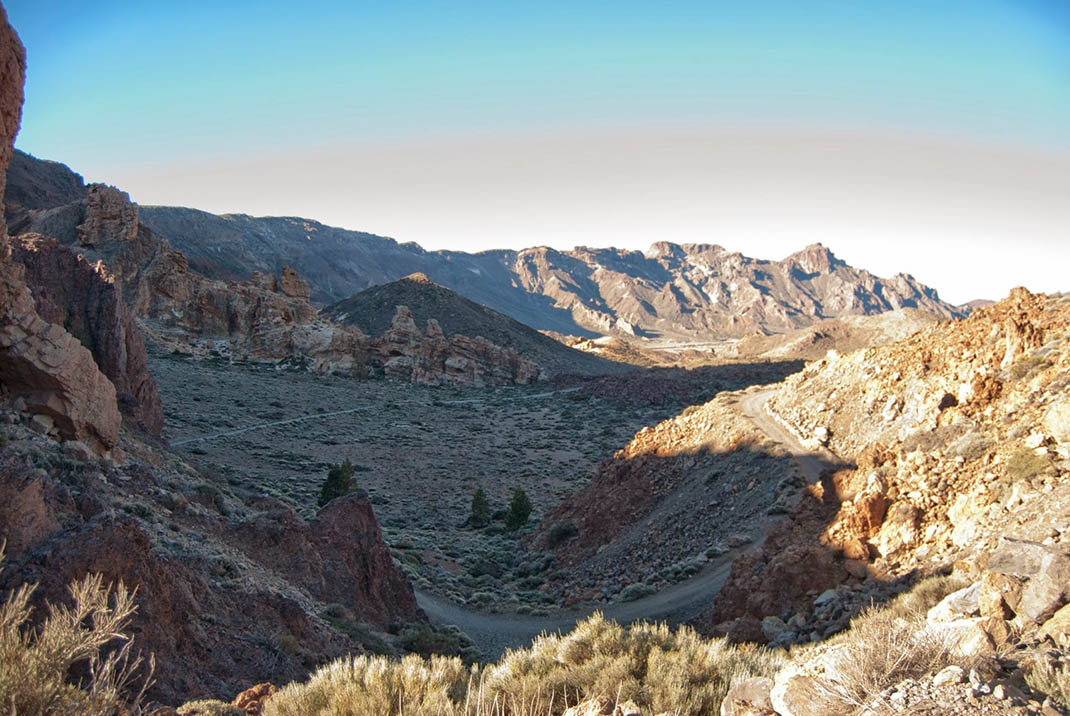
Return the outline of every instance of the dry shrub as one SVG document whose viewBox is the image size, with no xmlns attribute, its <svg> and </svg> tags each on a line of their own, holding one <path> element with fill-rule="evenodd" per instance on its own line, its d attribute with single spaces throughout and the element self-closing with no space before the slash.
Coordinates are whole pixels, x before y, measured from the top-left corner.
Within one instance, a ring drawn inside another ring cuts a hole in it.
<svg viewBox="0 0 1070 716">
<path fill-rule="evenodd" d="M 967 582 L 958 577 L 933 577 L 923 581 L 882 608 L 873 607 L 865 610 L 851 622 L 851 627 L 830 642 L 830 647 L 841 651 L 832 675 L 814 678 L 815 698 L 829 715 L 848 713 L 853 709 L 860 709 L 876 700 L 882 691 L 906 679 L 917 679 L 937 672 L 948 665 L 957 664 L 967 670 L 977 665 L 977 659 L 958 655 L 954 651 L 955 644 L 942 636 L 924 629 L 926 612 L 947 595 L 965 586 Z"/>
<path fill-rule="evenodd" d="M 1038 455 L 1026 448 L 1020 447 L 1014 451 L 1008 459 L 1005 466 L 1006 476 L 1012 483 L 1031 479 L 1041 473 L 1051 464 L 1049 459 L 1043 455 Z"/>
<path fill-rule="evenodd" d="M 245 711 L 225 702 L 214 700 L 198 700 L 185 703 L 177 709 L 179 716 L 247 716 Z"/>
<path fill-rule="evenodd" d="M 29 625 L 32 609 L 29 603 L 36 586 L 25 584 L 12 591 L 0 609 L 0 703 L 5 711 L 21 714 L 78 714 L 82 716 L 110 715 L 116 712 L 134 681 L 134 676 L 142 664 L 142 657 L 132 651 L 132 640 L 123 633 L 136 609 L 132 593 L 120 583 L 113 589 L 104 585 L 100 575 L 90 575 L 69 585 L 72 606 L 49 604 L 47 617 L 37 629 Z M 136 707 L 150 682 L 154 663 L 150 658 L 144 683 L 126 702 Z M 76 684 L 69 683 L 68 676 L 72 666 L 83 665 L 86 676 Z M 104 654 L 103 649 L 117 641 L 122 645 Z M 0 545 L 0 562 L 3 558 L 3 549 Z"/>
<path fill-rule="evenodd" d="M 931 608 L 935 606 L 947 596 L 970 585 L 970 581 L 959 575 L 948 575 L 946 576 L 933 576 L 923 579 L 913 586 L 910 590 L 899 595 L 881 609 L 886 612 L 905 619 L 912 620 L 924 617 Z"/>
<path fill-rule="evenodd" d="M 1056 654 L 1040 654 L 1033 658 L 1031 667 L 1026 671 L 1026 683 L 1035 691 L 1043 696 L 1048 697 L 1055 703 L 1064 708 L 1070 708 L 1070 651 L 1064 648 Z"/>
<path fill-rule="evenodd" d="M 320 668 L 304 684 L 292 684 L 282 689 L 265 703 L 264 716 L 300 716 L 344 714 L 376 714 L 384 716 L 447 716 L 466 713 L 456 705 L 462 704 L 473 674 L 457 657 L 434 657 L 427 659 L 414 655 L 409 655 L 397 662 L 384 657 L 352 656 L 342 658 Z"/>
<path fill-rule="evenodd" d="M 785 660 L 782 653 L 755 646 L 732 646 L 722 639 L 704 639 L 686 627 L 672 632 L 663 624 L 637 624 L 628 629 L 597 614 L 579 624 L 568 636 L 546 635 L 536 638 L 530 648 L 508 651 L 498 663 L 466 670 L 460 660 L 437 657 L 427 660 L 411 655 L 399 662 L 382 658 L 350 657 L 324 667 L 306 683 L 287 686 L 267 703 L 264 716 L 359 713 L 416 716 L 549 716 L 562 713 L 566 707 L 591 698 L 630 699 L 654 713 L 671 711 L 682 716 L 715 713 L 733 681 L 750 676 L 772 676 Z"/>
</svg>

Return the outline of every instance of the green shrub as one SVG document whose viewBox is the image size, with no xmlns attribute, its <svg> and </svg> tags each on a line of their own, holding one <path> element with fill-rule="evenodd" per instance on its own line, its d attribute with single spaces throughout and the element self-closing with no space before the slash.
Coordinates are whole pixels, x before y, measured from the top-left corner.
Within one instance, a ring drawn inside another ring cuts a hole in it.
<svg viewBox="0 0 1070 716">
<path fill-rule="evenodd" d="M 550 548 L 554 548 L 560 545 L 578 535 L 578 529 L 574 523 L 566 521 L 562 522 L 557 522 L 552 525 L 547 535 L 547 544 Z"/>
<path fill-rule="evenodd" d="M 657 591 L 653 586 L 643 583 L 632 583 L 620 591 L 620 601 L 633 601 L 653 594 Z"/>
<path fill-rule="evenodd" d="M 474 527 L 481 527 L 485 526 L 490 522 L 491 516 L 491 508 L 485 492 L 482 488 L 478 488 L 473 496 L 471 504 L 471 513 L 469 519 L 469 524 Z"/>
<path fill-rule="evenodd" d="M 507 529 L 514 531 L 526 524 L 532 511 L 532 505 L 524 490 L 518 487 L 514 489 L 513 494 L 504 518 Z"/>
<path fill-rule="evenodd" d="M 343 462 L 331 466 L 321 488 L 321 492 L 317 504 L 322 507 L 335 498 L 344 496 L 356 490 L 356 481 L 354 477 L 355 469 L 350 460 L 347 459 Z"/>
<path fill-rule="evenodd" d="M 436 655 L 455 656 L 460 656 L 463 651 L 472 645 L 471 641 L 461 630 L 447 628 L 437 629 L 427 624 L 409 624 L 400 630 L 398 642 L 399 646 L 406 651 L 415 653 L 427 657 L 432 657 Z"/>
</svg>

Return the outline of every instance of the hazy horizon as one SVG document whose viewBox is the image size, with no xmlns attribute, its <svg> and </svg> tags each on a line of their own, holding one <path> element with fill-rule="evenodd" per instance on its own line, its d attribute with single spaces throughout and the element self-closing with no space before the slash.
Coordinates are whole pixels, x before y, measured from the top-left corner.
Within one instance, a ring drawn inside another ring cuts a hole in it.
<svg viewBox="0 0 1070 716">
<path fill-rule="evenodd" d="M 885 277 L 908 272 L 954 303 L 1004 296 L 1015 284 L 1046 292 L 1070 290 L 1070 7 L 1058 1 L 905 2 L 885 9 L 840 2 L 674 3 L 654 11 L 639 3 L 382 6 L 344 3 L 190 3 L 183 6 L 29 0 L 7 3 L 10 19 L 28 49 L 28 78 L 20 148 L 127 191 L 138 203 L 188 206 L 216 213 L 298 216 L 437 249 L 603 246 L 643 250 L 656 241 L 715 243 L 756 258 L 779 259 L 817 241 L 851 264 Z"/>
</svg>

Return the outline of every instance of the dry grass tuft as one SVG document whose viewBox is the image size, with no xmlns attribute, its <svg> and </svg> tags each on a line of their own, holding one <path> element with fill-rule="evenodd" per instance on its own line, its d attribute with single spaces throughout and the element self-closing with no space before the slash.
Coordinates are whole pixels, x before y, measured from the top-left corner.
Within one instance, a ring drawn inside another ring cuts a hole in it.
<svg viewBox="0 0 1070 716">
<path fill-rule="evenodd" d="M 23 585 L 9 594 L 5 603 L 0 606 L 0 703 L 5 711 L 21 714 L 78 714 L 85 716 L 113 714 L 124 700 L 144 659 L 132 651 L 132 641 L 123 633 L 136 609 L 132 593 L 121 583 L 114 588 L 104 585 L 100 575 L 90 575 L 70 585 L 71 606 L 50 604 L 47 617 L 37 629 L 29 626 L 32 609 L 28 604 L 37 585 Z M 125 702 L 136 707 L 150 683 L 154 664 L 150 658 L 145 679 L 138 692 Z M 68 674 L 74 665 L 84 665 L 87 676 L 75 685 L 68 682 Z M 104 649 L 117 640 L 121 645 L 104 654 Z M 4 556 L 0 546 L 0 562 Z"/>
</svg>

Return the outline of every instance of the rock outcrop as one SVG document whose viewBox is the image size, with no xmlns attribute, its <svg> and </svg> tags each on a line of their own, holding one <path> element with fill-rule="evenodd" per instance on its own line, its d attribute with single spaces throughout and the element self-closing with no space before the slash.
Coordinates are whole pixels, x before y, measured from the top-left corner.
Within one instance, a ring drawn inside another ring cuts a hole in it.
<svg viewBox="0 0 1070 716">
<path fill-rule="evenodd" d="M 88 186 L 86 218 L 77 228 L 78 234 L 78 245 L 87 248 L 96 248 L 104 244 L 115 241 L 125 242 L 136 240 L 138 231 L 138 215 L 137 206 L 130 201 L 129 195 L 113 187 L 101 184 L 93 184 Z"/>
<path fill-rule="evenodd" d="M 310 523 L 301 520 L 291 507 L 280 502 L 264 499 L 261 512 L 240 524 L 227 539 L 268 568 L 295 584 L 299 584 L 321 602 L 340 604 L 359 614 L 362 620 L 384 629 L 400 616 L 414 618 L 418 610 L 411 585 L 395 564 L 383 541 L 378 522 L 366 496 L 350 495 L 329 502 Z"/>
<path fill-rule="evenodd" d="M 441 384 L 476 386 L 531 383 L 539 378 L 540 370 L 538 366 L 522 357 L 515 350 L 500 347 L 480 337 L 472 338 L 458 334 L 447 338 L 436 320 L 429 319 L 426 332 L 419 331 L 408 307 L 397 306 L 391 327 L 372 344 L 372 354 L 387 376 L 417 383 L 434 385 Z"/>
<path fill-rule="evenodd" d="M 573 349 L 501 313 L 431 281 L 424 274 L 416 273 L 386 284 L 374 286 L 324 308 L 321 314 L 335 321 L 356 327 L 369 336 L 379 336 L 394 328 L 398 306 L 407 306 L 416 325 L 423 326 L 433 319 L 446 337 L 462 336 L 481 337 L 498 346 L 513 349 L 525 358 L 535 363 L 549 376 L 564 374 L 603 374 L 621 370 L 620 365 Z"/>
<path fill-rule="evenodd" d="M 359 328 L 321 316 L 309 301 L 309 284 L 292 268 L 284 265 L 278 274 L 254 271 L 248 280 L 239 281 L 208 278 L 191 267 L 185 256 L 139 221 L 139 208 L 125 193 L 103 184 L 86 186 L 86 198 L 64 206 L 19 211 L 19 225 L 25 230 L 49 233 L 63 246 L 100 268 L 129 305 L 144 331 L 170 349 L 202 356 L 217 356 L 239 361 L 271 362 L 293 368 L 363 377 L 378 370 L 392 377 L 424 384 L 495 385 L 530 382 L 541 376 L 539 368 L 513 351 L 486 340 L 459 335 L 446 336 L 433 325 L 425 334 L 401 320 L 379 339 L 368 338 Z M 45 258 L 39 250 L 20 254 L 34 275 L 39 275 L 45 292 L 52 277 L 47 261 L 41 268 L 29 265 Z M 38 206 L 45 198 L 26 190 L 27 200 Z M 54 292 L 67 293 L 67 289 L 58 286 Z M 126 386 L 117 384 L 123 396 Z"/>
<path fill-rule="evenodd" d="M 130 627 L 138 649 L 155 654 L 157 667 L 152 697 L 173 703 L 198 698 L 232 696 L 247 685 L 268 679 L 281 683 L 303 678 L 317 665 L 348 652 L 359 652 L 363 646 L 329 627 L 316 616 L 324 604 L 339 603 L 359 621 L 384 629 L 390 624 L 424 620 L 405 575 L 393 563 L 367 499 L 356 495 L 334 501 L 308 522 L 297 517 L 292 509 L 273 499 L 247 496 L 248 504 L 170 456 L 125 440 L 124 449 L 140 458 L 119 467 L 64 458 L 64 448 L 9 420 L 11 413 L 0 409 L 8 444 L 0 453 L 0 540 L 7 541 L 6 559 L 0 577 L 0 593 L 24 582 L 37 582 L 36 605 L 66 600 L 68 582 L 92 572 L 137 588 L 137 610 Z M 46 472 L 25 464 L 30 451 L 54 466 Z"/>
<path fill-rule="evenodd" d="M 93 266 L 52 239 L 30 234 L 12 238 L 13 259 L 25 267 L 25 280 L 32 292 L 37 313 L 47 321 L 62 326 L 90 350 L 97 365 L 115 387 L 119 409 L 130 424 L 153 435 L 160 435 L 163 428 L 163 411 L 155 383 L 148 370 L 145 347 L 139 330 L 118 289 L 102 263 Z"/>
<path fill-rule="evenodd" d="M 117 445 L 120 420 L 114 387 L 97 367 L 90 352 L 62 327 L 46 320 L 37 313 L 33 298 L 25 282 L 21 265 L 13 261 L 6 226 L 0 223 L 0 383 L 9 399 L 21 399 L 27 410 L 41 416 L 39 423 L 42 430 L 55 432 L 61 439 L 82 441 L 100 454 Z M 0 173 L 6 174 L 21 113 L 25 52 L 4 15 L 0 15 L 0 157 Z"/>
</svg>

